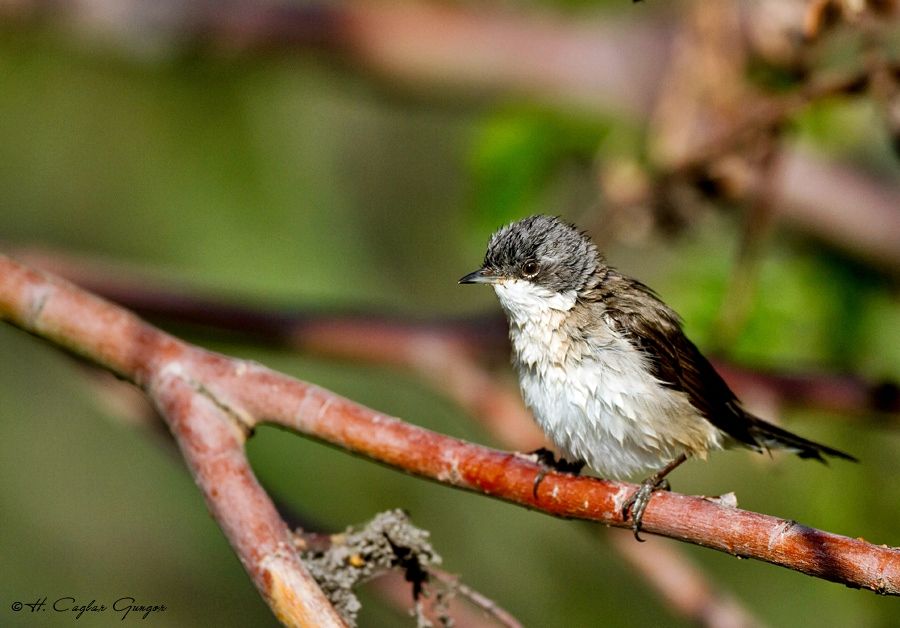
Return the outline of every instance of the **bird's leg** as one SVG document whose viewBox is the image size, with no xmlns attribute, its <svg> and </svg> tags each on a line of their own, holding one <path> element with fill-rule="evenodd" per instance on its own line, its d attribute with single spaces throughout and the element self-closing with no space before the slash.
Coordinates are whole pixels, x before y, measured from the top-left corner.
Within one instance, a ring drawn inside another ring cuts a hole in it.
<svg viewBox="0 0 900 628">
<path fill-rule="evenodd" d="M 643 542 L 639 535 L 643 515 L 653 493 L 658 490 L 670 490 L 669 482 L 664 478 L 687 459 L 687 454 L 683 453 L 659 471 L 643 481 L 638 489 L 629 498 L 625 503 L 622 509 L 623 518 L 627 520 L 630 512 L 632 520 L 632 530 L 637 541 Z"/>
<path fill-rule="evenodd" d="M 541 469 L 535 478 L 533 485 L 533 496 L 537 499 L 538 488 L 549 470 L 554 470 L 561 473 L 566 473 L 577 476 L 585 465 L 585 461 L 569 461 L 561 457 L 557 458 L 553 452 L 543 447 L 529 453 L 530 455 L 535 456 Z"/>
<path fill-rule="evenodd" d="M 544 447 L 541 447 L 528 453 L 529 456 L 534 456 L 537 463 L 543 466 L 551 467 L 556 464 L 556 458 L 554 453 L 550 450 Z"/>
</svg>

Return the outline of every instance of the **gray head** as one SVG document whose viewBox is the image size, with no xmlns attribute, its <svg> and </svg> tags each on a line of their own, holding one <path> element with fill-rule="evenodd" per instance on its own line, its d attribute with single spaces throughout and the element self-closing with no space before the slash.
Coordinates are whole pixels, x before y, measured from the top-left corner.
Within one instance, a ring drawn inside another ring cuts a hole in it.
<svg viewBox="0 0 900 628">
<path fill-rule="evenodd" d="M 578 292 L 589 286 L 597 268 L 604 263 L 591 239 L 575 227 L 553 216 L 535 215 L 503 227 L 494 233 L 489 242 L 482 268 L 460 279 L 460 283 L 483 283 L 498 284 L 514 280 L 524 281 L 554 293 Z"/>
</svg>

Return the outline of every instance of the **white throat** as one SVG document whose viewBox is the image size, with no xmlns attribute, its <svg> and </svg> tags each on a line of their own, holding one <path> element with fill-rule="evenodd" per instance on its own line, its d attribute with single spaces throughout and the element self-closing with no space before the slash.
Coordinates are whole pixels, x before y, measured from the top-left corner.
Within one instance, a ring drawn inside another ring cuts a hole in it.
<svg viewBox="0 0 900 628">
<path fill-rule="evenodd" d="M 507 279 L 493 286 L 502 306 L 507 313 L 512 323 L 519 326 L 531 324 L 548 324 L 552 318 L 558 318 L 573 307 L 576 301 L 576 294 L 574 290 L 561 293 L 556 292 L 522 279 Z"/>
</svg>

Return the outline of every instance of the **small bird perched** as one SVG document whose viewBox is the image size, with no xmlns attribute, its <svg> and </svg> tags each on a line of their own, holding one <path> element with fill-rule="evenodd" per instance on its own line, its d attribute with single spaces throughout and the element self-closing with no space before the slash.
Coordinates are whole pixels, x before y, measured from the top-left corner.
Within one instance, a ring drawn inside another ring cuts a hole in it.
<svg viewBox="0 0 900 628">
<path fill-rule="evenodd" d="M 524 401 L 547 436 L 570 461 L 553 462 L 552 454 L 541 452 L 557 469 L 577 472 L 584 464 L 605 477 L 619 479 L 654 471 L 624 505 L 623 516 L 631 514 L 633 532 L 638 540 L 643 513 L 654 490 L 667 487 L 665 476 L 691 456 L 705 458 L 709 451 L 739 445 L 761 452 L 780 448 L 824 462 L 823 454 L 855 461 L 852 456 L 793 434 L 748 413 L 713 367 L 683 332 L 680 318 L 648 287 L 609 266 L 588 236 L 556 217 L 536 215 L 503 227 L 491 236 L 482 267 L 460 279 L 460 283 L 491 283 L 507 316 L 513 356 Z M 543 473 L 534 481 L 536 490 Z"/>
</svg>

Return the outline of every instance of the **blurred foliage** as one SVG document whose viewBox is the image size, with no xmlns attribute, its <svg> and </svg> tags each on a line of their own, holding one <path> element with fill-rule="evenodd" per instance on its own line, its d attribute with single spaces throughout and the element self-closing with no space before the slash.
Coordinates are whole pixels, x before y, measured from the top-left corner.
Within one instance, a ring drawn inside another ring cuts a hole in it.
<svg viewBox="0 0 900 628">
<path fill-rule="evenodd" d="M 320 58 L 288 55 L 229 59 L 195 57 L 139 62 L 76 46 L 52 33 L 36 30 L 0 34 L 0 239 L 4 246 L 41 245 L 133 263 L 173 283 L 258 303 L 436 313 L 476 312 L 498 307 L 490 291 L 456 287 L 456 279 L 479 264 L 487 237 L 498 224 L 535 211 L 571 215 L 587 206 L 558 206 L 597 185 L 589 166 L 601 151 L 631 151 L 628 121 L 591 119 L 523 104 L 464 108 L 386 97 L 382 90 Z M 84 369 L 68 356 L 5 325 L 0 328 L 0 499 L 5 514 L 0 539 L 0 625 L 71 625 L 73 618 L 42 614 L 39 620 L 9 610 L 10 601 L 75 594 L 84 601 L 129 595 L 170 607 L 152 626 L 260 626 L 276 624 L 213 523 L 180 460 L 99 400 Z M 406 507 L 416 524 L 428 529 L 448 568 L 532 625 L 613 626 L 683 625 L 607 545 L 593 538 L 606 532 L 423 482 L 274 429 L 262 428 L 248 446 L 263 485 L 300 515 L 336 531 L 387 508 Z M 872 377 L 900 378 L 899 313 L 892 285 L 796 234 L 777 233 L 767 245 L 751 316 L 731 356 L 746 363 L 787 368 L 847 368 Z M 848 535 L 897 545 L 899 491 L 897 430 L 810 412 L 785 416 L 792 429 L 856 454 L 864 463 L 825 466 L 737 451 L 688 465 L 672 480 L 678 490 L 706 494 L 736 491 L 740 505 Z M 651 285 L 684 316 L 688 331 L 703 346 L 722 303 L 739 236 L 740 222 L 734 215 L 707 214 L 678 238 L 609 244 L 608 258 Z M 686 551 L 758 615 L 775 626 L 801 625 L 883 627 L 898 625 L 900 602 L 691 546 Z M 420 425 L 479 442 L 491 440 L 461 411 L 410 375 L 372 367 L 315 360 L 285 352 L 217 343 L 211 348 L 254 359 Z M 883 157 L 865 109 L 827 103 L 810 110 L 796 127 L 799 140 L 873 164 Z M 367 595 L 362 626 L 409 625 L 409 620 Z M 90 618 L 90 626 L 121 625 L 117 617 Z"/>
<path fill-rule="evenodd" d="M 869 168 L 886 176 L 896 176 L 896 157 L 885 130 L 885 123 L 879 111 L 869 101 L 857 101 L 849 102 L 844 99 L 829 99 L 812 104 L 795 122 L 793 126 L 799 140 L 815 146 L 816 150 L 832 156 L 863 164 Z"/>
<path fill-rule="evenodd" d="M 596 119 L 547 110 L 519 108 L 486 115 L 479 124 L 472 143 L 470 169 L 474 198 L 472 204 L 478 227 L 487 230 L 530 214 L 547 212 L 543 202 L 550 181 L 567 163 L 590 164 L 609 126 Z"/>
<path fill-rule="evenodd" d="M 762 263 L 750 317 L 738 340 L 729 350 L 730 356 L 740 362 L 769 368 L 796 369 L 811 368 L 866 373 L 874 377 L 895 377 L 900 370 L 900 344 L 881 341 L 871 335 L 873 326 L 889 337 L 900 327 L 900 311 L 896 307 L 889 280 L 856 263 L 788 237 L 778 237 L 768 246 Z M 721 230 L 697 231 L 679 247 L 687 259 L 697 260 L 697 264 L 681 264 L 668 278 L 667 287 L 661 294 L 683 317 L 687 331 L 701 346 L 709 341 L 728 282 L 728 274 L 722 271 L 733 261 L 736 241 L 722 247 Z"/>
</svg>

